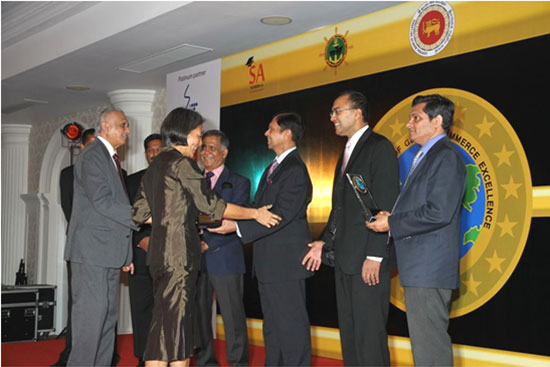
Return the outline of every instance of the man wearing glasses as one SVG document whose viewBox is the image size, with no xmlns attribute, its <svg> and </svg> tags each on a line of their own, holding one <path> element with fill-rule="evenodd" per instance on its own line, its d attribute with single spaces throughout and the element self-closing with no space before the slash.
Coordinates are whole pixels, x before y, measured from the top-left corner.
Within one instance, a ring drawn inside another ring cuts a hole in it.
<svg viewBox="0 0 550 367">
<path fill-rule="evenodd" d="M 311 249 L 302 262 L 310 270 L 317 270 L 321 262 L 322 252 L 334 252 L 335 279 L 339 326 L 344 365 L 349 366 L 390 366 L 386 327 L 389 306 L 390 284 L 390 275 L 395 263 L 393 251 L 387 244 L 387 234 L 376 233 L 366 228 L 362 209 L 346 177 L 346 173 L 361 174 L 379 209 L 392 208 L 399 191 L 399 168 L 395 150 L 388 139 L 372 131 L 368 123 L 367 99 L 362 93 L 354 91 L 344 91 L 336 98 L 330 112 L 330 118 L 334 126 L 336 135 L 345 136 L 348 140 L 345 149 L 337 163 L 333 185 L 332 208 L 326 228 L 321 241 L 315 241 L 310 244 Z"/>
</svg>

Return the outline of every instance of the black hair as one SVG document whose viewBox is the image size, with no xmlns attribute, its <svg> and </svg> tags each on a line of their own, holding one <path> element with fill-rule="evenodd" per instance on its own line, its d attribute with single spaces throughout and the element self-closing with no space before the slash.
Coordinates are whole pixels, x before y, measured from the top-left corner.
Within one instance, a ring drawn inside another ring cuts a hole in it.
<svg viewBox="0 0 550 367">
<path fill-rule="evenodd" d="M 280 127 L 281 132 L 287 129 L 291 131 L 292 135 L 292 139 L 296 145 L 300 141 L 304 135 L 305 131 L 305 126 L 299 114 L 294 112 L 284 112 L 273 116 Z"/>
<path fill-rule="evenodd" d="M 153 133 L 146 137 L 144 141 L 144 150 L 147 151 L 149 142 L 150 142 L 153 140 L 161 140 L 162 142 L 162 138 L 161 135 L 157 133 Z"/>
<path fill-rule="evenodd" d="M 449 131 L 452 124 L 453 117 L 455 108 L 454 103 L 450 100 L 438 94 L 434 94 L 430 95 L 418 95 L 413 99 L 412 106 L 415 106 L 421 103 L 426 103 L 423 110 L 428 116 L 431 120 L 439 115 L 443 116 L 442 117 L 442 125 L 443 129 L 447 132 Z"/>
<path fill-rule="evenodd" d="M 229 139 L 225 133 L 219 130 L 213 129 L 207 131 L 203 133 L 202 138 L 203 139 L 207 137 L 212 136 L 219 137 L 220 139 L 220 143 L 222 147 L 222 149 L 228 149 L 230 143 Z"/>
<path fill-rule="evenodd" d="M 198 112 L 181 107 L 179 107 L 171 111 L 166 117 L 162 123 L 160 133 L 165 146 L 178 145 L 187 146 L 187 137 L 189 133 L 203 123 L 204 119 Z"/>
<path fill-rule="evenodd" d="M 82 134 L 81 139 L 81 143 L 82 145 L 86 145 L 87 141 L 91 138 L 92 135 L 95 135 L 95 129 L 93 128 L 89 128 L 91 129 L 86 129 Z"/>
<path fill-rule="evenodd" d="M 356 109 L 360 109 L 362 113 L 363 119 L 364 122 L 368 122 L 369 115 L 368 106 L 368 101 L 366 96 L 362 93 L 357 91 L 351 90 L 347 90 L 340 93 L 337 97 L 347 96 L 351 103 L 350 107 Z"/>
</svg>

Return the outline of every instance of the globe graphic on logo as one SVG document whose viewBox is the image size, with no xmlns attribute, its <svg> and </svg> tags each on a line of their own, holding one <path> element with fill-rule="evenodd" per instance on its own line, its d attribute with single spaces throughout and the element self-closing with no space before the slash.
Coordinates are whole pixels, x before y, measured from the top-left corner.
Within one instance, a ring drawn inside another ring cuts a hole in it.
<svg viewBox="0 0 550 367">
<path fill-rule="evenodd" d="M 467 175 L 466 180 L 466 187 L 463 199 L 461 214 L 461 230 L 462 244 L 460 252 L 460 258 L 467 254 L 474 244 L 480 232 L 481 227 L 485 210 L 485 201 L 486 203 L 485 192 L 482 186 L 482 178 L 479 169 L 469 154 L 459 146 L 455 144 L 455 146 L 459 151 L 465 162 Z M 409 169 L 418 150 L 419 146 L 415 144 L 401 154 L 399 158 L 400 174 L 399 172 L 400 182 L 400 188 L 402 189 L 408 175 Z"/>
</svg>

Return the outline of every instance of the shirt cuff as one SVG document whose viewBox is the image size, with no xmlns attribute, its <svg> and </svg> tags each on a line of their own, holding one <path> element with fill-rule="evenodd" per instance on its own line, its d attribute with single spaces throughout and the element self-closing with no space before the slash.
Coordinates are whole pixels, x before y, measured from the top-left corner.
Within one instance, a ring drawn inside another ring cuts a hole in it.
<svg viewBox="0 0 550 367">
<path fill-rule="evenodd" d="M 240 233 L 238 222 L 236 222 L 236 232 L 239 238 L 242 238 L 241 231 Z"/>
<path fill-rule="evenodd" d="M 382 262 L 383 258 L 384 257 L 368 256 L 367 255 L 366 259 L 373 260 L 373 261 Z"/>
</svg>

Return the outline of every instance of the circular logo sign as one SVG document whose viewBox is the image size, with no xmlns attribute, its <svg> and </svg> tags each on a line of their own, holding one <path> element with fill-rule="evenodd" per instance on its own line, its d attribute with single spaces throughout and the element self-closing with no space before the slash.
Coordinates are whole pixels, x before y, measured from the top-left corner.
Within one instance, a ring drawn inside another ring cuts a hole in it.
<svg viewBox="0 0 550 367">
<path fill-rule="evenodd" d="M 344 36 L 339 34 L 335 34 L 326 42 L 325 51 L 325 60 L 328 66 L 333 67 L 338 67 L 344 60 L 346 56 L 347 52 L 347 44 L 346 40 Z"/>
<path fill-rule="evenodd" d="M 409 37 L 411 45 L 414 51 L 421 56 L 428 57 L 436 55 L 446 47 L 452 36 L 454 28 L 454 13 L 451 7 L 447 2 L 437 1 L 430 1 L 422 5 L 415 14 L 411 22 L 409 33 Z"/>
<path fill-rule="evenodd" d="M 388 137 L 393 143 L 399 157 L 401 185 L 405 181 L 413 159 L 419 147 L 410 141 L 406 127 L 413 99 L 416 95 L 440 94 L 455 102 L 455 115 L 449 136 L 463 157 L 467 173 L 467 186 L 463 199 L 461 218 L 462 239 L 460 257 L 460 275 L 461 283 L 458 297 L 452 301 L 450 316 L 455 317 L 464 315 L 480 307 L 494 296 L 506 282 L 514 270 L 523 252 L 529 231 L 532 211 L 532 187 L 528 162 L 520 141 L 512 127 L 503 115 L 492 105 L 478 96 L 462 90 L 438 88 L 424 91 L 409 97 L 395 106 L 379 121 L 374 130 Z M 405 311 L 404 294 L 397 273 L 392 276 L 391 301 L 398 308 Z"/>
</svg>

